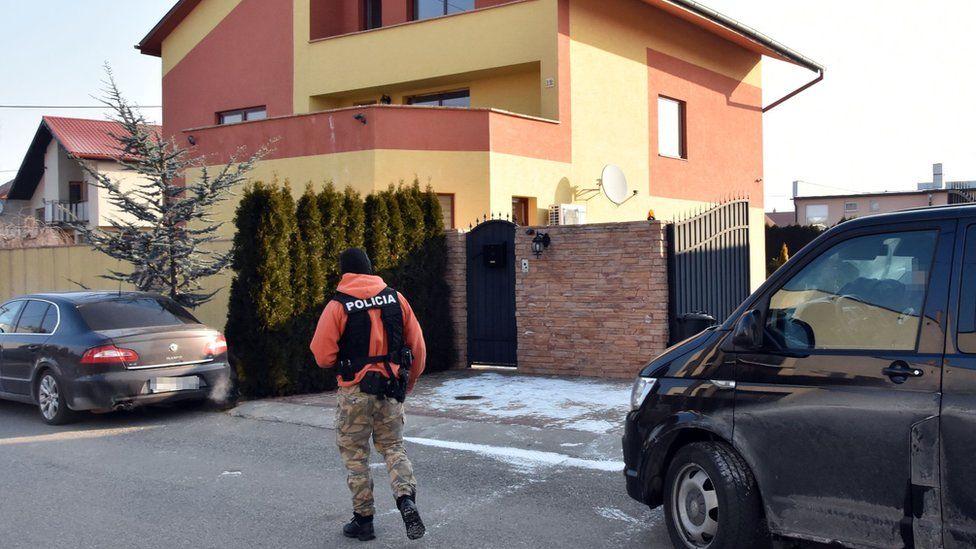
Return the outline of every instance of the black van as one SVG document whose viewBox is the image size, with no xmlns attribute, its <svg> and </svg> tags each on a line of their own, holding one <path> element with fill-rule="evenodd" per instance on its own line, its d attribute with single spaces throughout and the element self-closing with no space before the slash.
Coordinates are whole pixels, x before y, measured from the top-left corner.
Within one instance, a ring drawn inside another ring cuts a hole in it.
<svg viewBox="0 0 976 549">
<path fill-rule="evenodd" d="M 705 331 L 665 351 L 643 369 L 635 383 L 623 441 L 628 495 L 653 507 L 663 505 L 671 539 L 676 547 L 701 548 L 759 547 L 769 543 L 769 534 L 860 547 L 976 547 L 976 205 L 920 209 L 851 220 L 826 232 L 776 272 L 720 326 Z"/>
</svg>

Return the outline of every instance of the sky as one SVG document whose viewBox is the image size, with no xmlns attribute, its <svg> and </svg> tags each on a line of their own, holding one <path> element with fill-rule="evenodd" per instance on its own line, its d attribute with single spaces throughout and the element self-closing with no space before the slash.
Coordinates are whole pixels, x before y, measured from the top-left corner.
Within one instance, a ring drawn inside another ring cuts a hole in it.
<svg viewBox="0 0 976 549">
<path fill-rule="evenodd" d="M 802 180 L 801 195 L 914 189 L 917 182 L 931 181 L 932 163 L 943 162 L 946 180 L 976 180 L 976 43 L 972 29 L 976 6 L 972 0 L 701 0 L 704 4 L 754 28 L 827 67 L 825 80 L 764 115 L 764 175 L 767 209 L 791 210 L 792 180 Z M 104 80 L 103 64 L 109 63 L 125 96 L 139 105 L 160 105 L 160 59 L 141 55 L 133 47 L 171 6 L 175 0 L 0 0 L 0 105 L 57 105 L 94 104 Z M 29 110 L 0 108 L 0 182 L 13 178 L 43 114 L 101 118 L 101 110 Z M 769 59 L 763 66 L 764 97 L 767 104 L 813 78 L 812 72 Z M 147 118 L 158 121 L 162 111 L 146 108 Z"/>
</svg>

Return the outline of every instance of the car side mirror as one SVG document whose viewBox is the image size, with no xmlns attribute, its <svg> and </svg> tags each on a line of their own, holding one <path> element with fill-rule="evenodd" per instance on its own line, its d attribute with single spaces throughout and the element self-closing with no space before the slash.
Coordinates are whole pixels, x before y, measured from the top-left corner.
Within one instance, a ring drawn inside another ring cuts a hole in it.
<svg viewBox="0 0 976 549">
<path fill-rule="evenodd" d="M 736 348 L 744 350 L 756 350 L 760 348 L 762 343 L 761 320 L 760 312 L 756 310 L 749 310 L 741 316 L 735 325 L 732 336 L 732 343 Z"/>
</svg>

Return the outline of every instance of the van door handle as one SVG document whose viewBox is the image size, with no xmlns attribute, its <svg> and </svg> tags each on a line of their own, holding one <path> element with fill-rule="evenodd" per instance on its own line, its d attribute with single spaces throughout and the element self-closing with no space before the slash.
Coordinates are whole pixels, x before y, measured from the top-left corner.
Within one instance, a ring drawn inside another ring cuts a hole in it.
<svg viewBox="0 0 976 549">
<path fill-rule="evenodd" d="M 922 369 L 910 367 L 905 361 L 895 361 L 888 367 L 883 369 L 882 373 L 888 376 L 894 383 L 899 384 L 904 383 L 908 377 L 920 377 L 925 373 Z"/>
</svg>

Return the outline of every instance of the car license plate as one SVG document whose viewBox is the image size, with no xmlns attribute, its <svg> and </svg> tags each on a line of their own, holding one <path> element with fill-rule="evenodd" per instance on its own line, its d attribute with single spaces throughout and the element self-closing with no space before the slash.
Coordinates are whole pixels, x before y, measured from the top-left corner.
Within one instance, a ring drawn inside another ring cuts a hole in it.
<svg viewBox="0 0 976 549">
<path fill-rule="evenodd" d="M 165 377 L 155 378 L 150 380 L 150 392 L 155 393 L 170 392 L 188 390 L 195 390 L 200 388 L 200 378 L 197 376 L 189 376 L 185 377 Z"/>
</svg>

